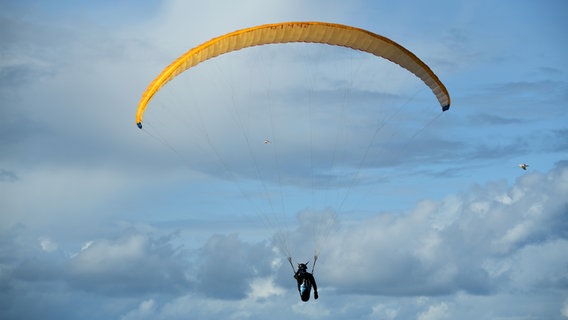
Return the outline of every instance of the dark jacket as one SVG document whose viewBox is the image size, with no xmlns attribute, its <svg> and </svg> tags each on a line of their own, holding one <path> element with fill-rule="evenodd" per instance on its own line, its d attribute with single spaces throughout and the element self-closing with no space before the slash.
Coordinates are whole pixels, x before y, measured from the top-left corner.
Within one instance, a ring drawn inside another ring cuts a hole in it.
<svg viewBox="0 0 568 320">
<path fill-rule="evenodd" d="M 305 270 L 300 269 L 294 273 L 294 277 L 297 281 L 298 290 L 301 296 L 302 301 L 309 301 L 311 288 L 312 286 L 314 290 L 314 298 L 316 299 L 318 298 L 317 285 L 314 276 L 310 273 Z M 303 292 L 301 287 L 305 280 L 307 280 L 308 286 L 306 289 L 305 287 Z"/>
</svg>

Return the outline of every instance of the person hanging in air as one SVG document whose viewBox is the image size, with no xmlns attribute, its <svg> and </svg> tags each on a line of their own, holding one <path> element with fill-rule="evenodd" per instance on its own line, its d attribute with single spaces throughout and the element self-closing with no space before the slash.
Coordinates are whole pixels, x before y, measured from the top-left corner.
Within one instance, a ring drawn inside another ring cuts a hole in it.
<svg viewBox="0 0 568 320">
<path fill-rule="evenodd" d="M 296 279 L 297 283 L 298 290 L 300 294 L 302 301 L 307 302 L 310 298 L 310 294 L 312 286 L 314 291 L 314 299 L 318 299 L 318 295 L 317 286 L 315 279 L 313 275 L 313 268 L 311 274 L 307 270 L 307 264 L 309 263 L 298 263 L 298 270 L 294 274 L 294 278 Z M 291 264 L 291 258 L 290 261 Z"/>
</svg>

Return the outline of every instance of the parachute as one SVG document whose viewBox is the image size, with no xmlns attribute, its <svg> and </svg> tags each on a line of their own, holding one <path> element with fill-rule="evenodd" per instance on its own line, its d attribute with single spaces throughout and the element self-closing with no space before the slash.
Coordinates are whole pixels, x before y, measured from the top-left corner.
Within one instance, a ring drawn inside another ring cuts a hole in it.
<svg viewBox="0 0 568 320">
<path fill-rule="evenodd" d="M 408 102 L 404 99 L 414 99 L 406 86 L 398 97 L 399 82 L 388 74 L 391 70 L 426 95 L 427 113 L 442 116 L 429 91 L 433 93 L 444 112 L 450 108 L 450 97 L 445 86 L 431 69 L 414 54 L 392 40 L 368 31 L 350 26 L 320 22 L 285 22 L 251 27 L 219 36 L 191 49 L 171 63 L 151 82 L 142 95 L 136 115 L 136 124 L 142 129 L 144 115 L 151 100 L 155 99 L 148 118 L 143 131 L 178 156 L 187 167 L 232 185 L 239 194 L 219 202 L 247 215 L 249 211 L 257 214 L 264 224 L 273 231 L 278 248 L 291 259 L 291 247 L 299 247 L 288 234 L 289 212 L 302 212 L 310 223 L 315 250 L 314 265 L 317 259 L 320 247 L 334 227 L 336 214 L 348 206 L 347 199 L 359 185 L 381 184 L 384 169 L 392 165 L 391 158 L 409 159 L 407 150 L 410 144 L 394 146 L 406 136 L 411 140 L 421 137 L 424 129 L 436 118 L 422 124 L 419 112 L 398 114 Z M 215 57 L 249 47 L 225 58 L 205 63 L 185 74 L 187 70 Z M 246 58 L 246 66 L 239 70 L 239 58 Z M 322 55 L 309 55 L 312 49 L 321 50 Z M 358 206 L 364 201 L 351 201 Z M 232 71 L 236 71 L 236 77 L 232 80 Z M 410 116 L 413 121 L 401 121 Z M 390 129 L 387 122 L 395 123 Z M 369 195 L 361 193 L 361 199 Z M 388 106 L 380 105 L 387 100 Z M 358 112 L 367 108 L 369 112 Z"/>
<path fill-rule="evenodd" d="M 399 65 L 412 73 L 423 81 L 432 91 L 437 98 L 444 112 L 450 108 L 450 96 L 444 85 L 429 67 L 411 52 L 395 42 L 387 38 L 363 29 L 345 25 L 321 22 L 285 22 L 279 23 L 262 25 L 235 31 L 210 40 L 186 52 L 167 67 L 152 81 L 143 94 L 138 106 L 136 117 L 136 123 L 141 129 L 144 114 L 149 102 L 156 93 L 167 83 L 183 72 L 211 58 L 230 52 L 250 47 L 269 44 L 298 42 L 317 43 L 346 47 L 365 52 L 381 57 Z"/>
</svg>

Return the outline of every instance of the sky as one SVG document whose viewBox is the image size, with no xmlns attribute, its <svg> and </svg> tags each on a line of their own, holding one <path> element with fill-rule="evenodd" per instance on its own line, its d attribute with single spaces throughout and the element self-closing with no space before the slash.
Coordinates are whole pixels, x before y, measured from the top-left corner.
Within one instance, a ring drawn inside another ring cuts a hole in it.
<svg viewBox="0 0 568 320">
<path fill-rule="evenodd" d="M 80 1 L 0 0 L 0 319 L 310 319 L 568 319 L 568 80 L 567 3 L 563 1 L 392 1 L 256 0 Z M 170 82 L 149 104 L 142 131 L 135 126 L 135 114 L 141 94 L 162 69 L 186 51 L 214 37 L 246 27 L 285 21 L 323 21 L 356 26 L 389 38 L 415 53 L 439 76 L 451 95 L 452 107 L 444 114 L 430 90 L 410 73 L 376 57 L 342 48 L 302 44 L 263 46 L 223 55 L 197 66 Z M 301 303 L 287 258 L 290 254 L 294 263 L 313 260 L 320 298 Z"/>
</svg>

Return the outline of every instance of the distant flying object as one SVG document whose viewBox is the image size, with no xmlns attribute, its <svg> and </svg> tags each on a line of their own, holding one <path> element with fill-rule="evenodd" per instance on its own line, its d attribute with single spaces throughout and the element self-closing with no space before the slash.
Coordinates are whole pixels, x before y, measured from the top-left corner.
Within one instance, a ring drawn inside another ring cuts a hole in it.
<svg viewBox="0 0 568 320">
<path fill-rule="evenodd" d="M 520 164 L 519 163 L 519 167 L 523 169 L 523 170 L 527 170 L 527 167 L 529 167 L 529 165 L 524 163 Z"/>
<path fill-rule="evenodd" d="M 264 144 L 271 144 L 271 141 L 269 139 L 265 139 L 264 142 Z"/>
</svg>

